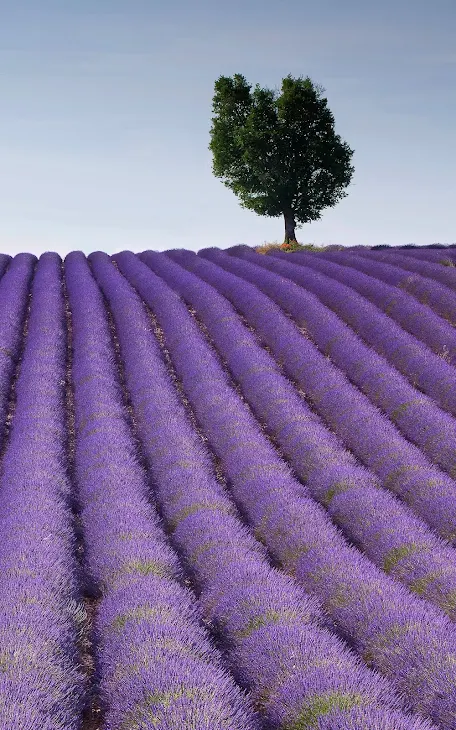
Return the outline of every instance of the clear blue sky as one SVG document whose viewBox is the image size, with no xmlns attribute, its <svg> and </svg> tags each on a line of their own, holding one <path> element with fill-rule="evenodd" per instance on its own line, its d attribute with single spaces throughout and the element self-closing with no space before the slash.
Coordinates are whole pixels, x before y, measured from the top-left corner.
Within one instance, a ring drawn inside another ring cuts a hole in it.
<svg viewBox="0 0 456 730">
<path fill-rule="evenodd" d="M 251 245 L 283 239 L 283 219 L 260 217 L 239 207 L 236 196 L 212 175 L 209 142 L 214 82 L 218 76 L 242 73 L 250 83 L 278 89 L 285 75 L 308 75 L 323 86 L 336 120 L 336 130 L 354 149 L 355 174 L 346 199 L 322 213 L 322 220 L 298 229 L 298 241 L 352 245 L 456 242 L 456 0 L 385 0 L 380 3 L 332 0 L 232 0 L 225 2 L 163 0 L 0 0 L 0 250 L 6 252 L 55 250 L 64 255 L 72 249 L 113 251 L 183 247 L 195 250 L 213 245 L 223 248 L 240 243 Z"/>
</svg>

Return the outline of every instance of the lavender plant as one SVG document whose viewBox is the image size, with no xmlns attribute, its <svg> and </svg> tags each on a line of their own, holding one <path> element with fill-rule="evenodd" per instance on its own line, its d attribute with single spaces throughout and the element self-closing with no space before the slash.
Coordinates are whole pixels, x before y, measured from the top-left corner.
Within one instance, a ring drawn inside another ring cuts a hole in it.
<svg viewBox="0 0 456 730">
<path fill-rule="evenodd" d="M 235 255 L 252 264 L 267 270 L 260 274 L 261 289 L 286 310 L 324 354 L 395 424 L 399 431 L 426 454 L 430 460 L 452 476 L 456 475 L 456 420 L 437 406 L 434 401 L 415 388 L 385 359 L 363 343 L 354 331 L 337 317 L 337 305 L 349 312 L 349 318 L 360 309 L 350 301 L 350 291 L 346 292 L 347 287 L 335 284 L 326 277 L 314 271 L 299 267 L 282 260 L 259 255 L 237 248 Z M 437 382 L 443 401 L 445 392 L 450 392 L 450 400 L 455 399 L 453 409 L 456 414 L 456 371 L 452 367 L 453 372 L 446 382 Z M 332 310 L 320 303 L 320 299 L 333 302 Z M 247 267 L 247 271 L 255 272 L 255 268 Z M 366 319 L 374 320 L 367 314 Z"/>
<path fill-rule="evenodd" d="M 172 532 L 172 538 L 190 569 L 200 592 L 199 598 L 206 619 L 220 637 L 232 670 L 239 682 L 250 690 L 267 728 L 313 728 L 328 715 L 342 726 L 361 712 L 372 723 L 382 723 L 385 728 L 404 728 L 422 721 L 389 709 L 401 705 L 386 681 L 366 669 L 338 639 L 322 627 L 313 601 L 292 581 L 268 565 L 264 552 L 238 520 L 233 505 L 212 475 L 212 464 L 180 401 L 151 329 L 152 325 L 138 297 L 103 254 L 93 254 L 90 258 L 95 275 L 108 299 L 115 323 L 125 366 L 126 379 L 161 511 Z"/>
<path fill-rule="evenodd" d="M 75 475 L 78 485 L 85 550 L 85 564 L 93 594 L 98 596 L 94 636 L 96 665 L 104 729 L 114 730 L 126 728 L 170 728 L 182 730 L 223 730 L 227 727 L 242 730 L 258 728 L 258 724 L 245 698 L 224 669 L 220 657 L 209 641 L 194 597 L 184 585 L 180 561 L 166 540 L 161 522 L 149 499 L 149 484 L 138 458 L 137 449 L 127 418 L 103 299 L 82 253 L 74 252 L 66 257 L 65 270 L 72 317 L 72 372 L 75 418 Z"/>
<path fill-rule="evenodd" d="M 0 439 L 3 435 L 3 431 L 7 415 L 8 402 L 13 374 L 18 358 L 23 327 L 28 301 L 28 292 L 37 258 L 29 254 L 17 254 L 11 263 L 9 256 L 0 256 L 0 307 L 2 314 L 0 321 Z"/>
<path fill-rule="evenodd" d="M 439 258 L 434 261 L 421 260 L 420 258 L 409 256 L 404 256 L 402 250 L 396 251 L 385 251 L 377 251 L 359 252 L 363 256 L 385 263 L 397 266 L 403 269 L 420 275 L 426 278 L 433 279 L 443 285 L 448 287 L 453 290 L 456 289 L 456 270 L 455 266 L 443 265 L 438 260 L 452 263 L 452 259 L 441 254 Z"/>
<path fill-rule="evenodd" d="M 66 423 L 64 401 L 66 339 L 61 278 L 61 260 L 56 254 L 41 255 L 33 282 L 31 307 L 26 344 L 16 387 L 16 402 L 10 437 L 3 458 L 0 482 L 0 581 L 0 724 L 2 730 L 12 730 L 38 728 L 45 730 L 80 730 L 85 692 L 85 681 L 80 666 L 80 643 L 84 614 L 81 598 L 71 500 L 71 489 L 66 470 Z M 14 303 L 14 317 L 24 310 L 33 260 L 31 256 L 15 259 L 0 285 L 16 281 L 24 300 Z M 11 327 L 21 329 L 17 322 Z"/>
<path fill-rule="evenodd" d="M 240 277 L 246 279 L 246 285 L 239 289 L 237 279 L 231 279 L 231 288 L 226 287 L 226 295 L 239 307 L 243 306 L 243 313 L 270 348 L 276 360 L 282 364 L 285 372 L 303 389 L 315 410 L 361 461 L 381 479 L 383 485 L 400 497 L 445 539 L 456 541 L 456 485 L 447 475 L 431 465 L 421 451 L 403 438 L 392 424 L 366 397 L 350 384 L 346 378 L 309 340 L 272 300 L 250 282 L 259 283 L 266 272 L 248 263 L 213 250 L 204 250 L 201 255 Z"/>
<path fill-rule="evenodd" d="M 2 278 L 8 267 L 11 261 L 11 256 L 10 256 L 6 254 L 0 254 L 0 279 Z"/>
<path fill-rule="evenodd" d="M 456 632 L 450 621 L 431 605 L 410 595 L 401 585 L 380 571 L 354 548 L 347 545 L 320 506 L 304 496 L 296 496 L 297 483 L 265 437 L 250 412 L 230 385 L 217 357 L 207 343 L 182 302 L 166 285 L 130 253 L 115 255 L 115 261 L 151 308 L 161 328 L 167 350 L 198 422 L 219 458 L 237 504 L 277 562 L 300 581 L 309 592 L 318 596 L 341 633 L 348 639 L 365 662 L 389 678 L 413 710 L 427 716 L 443 728 L 451 728 L 456 720 L 456 699 L 453 692 L 456 675 Z M 266 665 L 276 673 L 278 665 Z M 274 656 L 279 655 L 277 642 Z"/>
<path fill-rule="evenodd" d="M 351 267 L 349 263 L 351 256 L 347 253 L 338 251 L 304 257 L 300 252 L 288 257 L 292 263 L 303 263 L 312 269 L 320 272 L 358 292 L 364 299 L 373 304 L 387 315 L 388 319 L 397 322 L 403 330 L 402 335 L 404 346 L 410 347 L 419 345 L 414 338 L 420 340 L 439 356 L 443 363 L 456 364 L 456 331 L 452 326 L 429 308 L 399 289 Z M 442 364 L 435 360 L 431 367 L 435 367 L 440 377 L 442 372 Z M 402 346 L 400 338 L 394 337 L 394 343 L 401 353 Z M 410 359 L 414 379 L 417 369 L 414 361 Z M 450 376 L 455 371 L 444 368 L 443 372 Z M 382 345 L 384 354 L 389 348 L 392 352 L 394 347 L 386 348 L 386 343 Z M 424 350 L 425 365 L 430 355 Z M 394 364 L 399 369 L 399 357 Z M 428 376 L 431 380 L 431 371 L 427 370 Z M 387 321 L 381 329 L 381 333 L 387 325 Z M 395 334 L 401 334 L 400 328 Z M 395 335 L 391 329 L 391 336 Z M 409 333 L 415 337 L 410 338 Z"/>
<path fill-rule="evenodd" d="M 349 265 L 358 270 L 410 294 L 423 304 L 429 307 L 451 325 L 456 325 L 456 293 L 435 281 L 430 280 L 419 274 L 402 269 L 397 265 L 386 264 L 366 257 L 355 251 L 349 258 Z"/>
<path fill-rule="evenodd" d="M 456 263 L 456 254 L 454 246 L 449 246 L 442 249 L 436 249 L 421 247 L 421 246 L 414 249 L 401 249 L 401 255 L 411 258 L 417 259 L 421 261 L 426 261 L 442 265 L 442 262 L 447 262 Z"/>
<path fill-rule="evenodd" d="M 260 345 L 257 339 L 226 299 L 204 281 L 217 285 L 218 268 L 191 252 L 171 251 L 165 256 L 150 251 L 139 257 L 192 307 L 253 411 L 281 449 L 295 472 L 306 485 L 311 496 L 326 507 L 333 520 L 350 540 L 359 546 L 374 563 L 407 585 L 413 591 L 440 606 L 452 619 L 456 619 L 456 565 L 454 551 L 436 538 L 432 531 L 407 508 L 384 489 L 373 474 L 359 465 L 332 432 L 326 429 L 285 377 L 272 357 Z M 193 272 L 184 271 L 181 266 Z"/>
<path fill-rule="evenodd" d="M 343 276 L 340 266 L 335 265 L 336 273 L 340 273 L 340 281 L 336 280 L 330 264 L 328 273 L 323 273 L 327 262 L 304 257 L 289 259 L 277 258 L 274 253 L 273 260 L 266 268 L 289 276 L 292 280 L 313 293 L 342 319 L 372 348 L 405 376 L 417 388 L 432 398 L 444 409 L 456 415 L 455 367 L 432 352 L 428 347 L 406 332 L 389 317 L 350 286 L 342 283 Z M 359 277 L 371 278 L 359 273 Z M 299 265 L 290 267 L 290 263 Z M 353 272 L 356 278 L 358 272 Z M 285 262 L 288 266 L 283 268 Z"/>
</svg>

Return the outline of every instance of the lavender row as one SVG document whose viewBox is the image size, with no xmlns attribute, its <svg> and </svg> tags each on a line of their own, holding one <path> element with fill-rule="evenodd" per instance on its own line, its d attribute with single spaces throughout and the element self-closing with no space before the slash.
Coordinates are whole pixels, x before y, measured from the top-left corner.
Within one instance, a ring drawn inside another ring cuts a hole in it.
<svg viewBox="0 0 456 730">
<path fill-rule="evenodd" d="M 0 253 L 0 280 L 2 279 L 9 266 L 11 262 L 11 258 L 8 254 Z"/>
<path fill-rule="evenodd" d="M 232 670 L 240 683 L 250 690 L 268 728 L 312 727 L 329 728 L 338 723 L 344 728 L 362 717 L 370 728 L 381 722 L 385 728 L 407 727 L 416 721 L 394 711 L 400 704 L 385 680 L 366 669 L 344 646 L 342 642 L 322 627 L 315 604 L 298 585 L 268 565 L 263 550 L 238 520 L 224 489 L 213 477 L 211 461 L 186 414 L 150 329 L 150 323 L 139 298 L 103 255 L 91 255 L 93 267 L 112 309 L 125 364 L 125 373 L 161 510 L 180 552 L 184 557 L 198 586 L 205 617 L 221 639 Z"/>
<path fill-rule="evenodd" d="M 456 252 L 455 247 L 448 247 L 441 249 L 433 249 L 420 247 L 415 249 L 401 249 L 401 254 L 408 258 L 412 257 L 424 261 L 428 261 L 442 265 L 448 265 L 448 262 L 452 263 L 456 263 Z"/>
<path fill-rule="evenodd" d="M 17 361 L 23 326 L 28 300 L 28 295 L 34 268 L 36 261 L 36 257 L 30 254 L 18 254 L 9 264 L 10 256 L 0 256 L 0 307 L 2 314 L 0 322 L 0 437 L 2 434 L 6 418 L 12 377 Z"/>
<path fill-rule="evenodd" d="M 408 332 L 429 347 L 441 359 L 441 366 L 438 360 L 434 361 L 438 373 L 451 372 L 444 366 L 456 363 L 456 332 L 454 328 L 430 309 L 399 289 L 360 271 L 350 267 L 351 256 L 345 252 L 338 251 L 315 255 L 311 255 L 300 252 L 288 254 L 291 262 L 297 263 L 301 261 L 311 268 L 329 276 L 355 290 L 401 326 L 405 331 L 402 336 L 407 346 L 420 344 L 409 337 Z M 400 365 L 395 362 L 395 366 L 400 370 Z M 417 371 L 414 365 L 413 374 Z M 400 348 L 400 341 L 396 344 Z M 426 362 L 430 356 L 428 352 Z"/>
<path fill-rule="evenodd" d="M 38 263 L 32 289 L 32 300 L 26 344 L 16 388 L 16 405 L 9 442 L 4 455 L 0 485 L 0 725 L 3 730 L 38 728 L 42 730 L 80 730 L 86 683 L 79 668 L 81 630 L 84 620 L 84 611 L 81 599 L 74 527 L 71 506 L 71 487 L 67 477 L 65 460 L 66 426 L 64 399 L 66 340 L 63 300 L 61 286 L 61 260 L 56 254 L 43 254 Z M 22 264 L 27 278 L 31 261 L 27 257 Z"/>
<path fill-rule="evenodd" d="M 305 482 L 311 495 L 327 508 L 333 520 L 350 540 L 359 546 L 374 563 L 409 586 L 412 590 L 440 606 L 452 619 L 456 619 L 456 557 L 453 550 L 440 541 L 411 511 L 383 489 L 373 474 L 358 465 L 353 457 L 315 415 L 281 372 L 274 360 L 260 345 L 229 303 L 209 285 L 204 283 L 203 278 L 216 286 L 218 268 L 190 252 L 174 251 L 165 256 L 149 252 L 140 257 L 194 308 L 233 377 L 239 383 L 244 397 L 284 453 L 298 477 Z M 194 276 L 172 262 L 177 262 L 200 277 Z"/>
<path fill-rule="evenodd" d="M 404 270 L 410 271 L 430 279 L 434 279 L 442 285 L 446 286 L 454 290 L 456 287 L 456 270 L 454 266 L 445 266 L 437 262 L 432 262 L 419 259 L 419 258 L 402 255 L 402 251 L 365 251 L 359 250 L 355 255 L 361 255 L 366 258 L 397 266 Z M 447 258 L 443 260 L 451 262 L 451 259 Z"/>
<path fill-rule="evenodd" d="M 414 710 L 428 716 L 445 728 L 451 728 L 456 719 L 456 698 L 453 691 L 456 673 L 451 657 L 456 661 L 456 631 L 450 620 L 432 605 L 410 595 L 405 588 L 379 570 L 355 548 L 348 545 L 320 506 L 304 495 L 298 496 L 299 484 L 262 432 L 257 422 L 231 385 L 218 357 L 177 295 L 130 253 L 115 255 L 115 261 L 152 309 L 162 329 L 166 346 L 185 394 L 206 437 L 217 454 L 235 500 L 258 537 L 262 540 L 277 563 L 301 582 L 306 590 L 319 598 L 338 628 L 368 665 L 387 676 Z"/>
<path fill-rule="evenodd" d="M 0 279 L 2 278 L 11 262 L 11 256 L 10 256 L 6 254 L 0 254 Z"/>
<path fill-rule="evenodd" d="M 443 408 L 456 415 L 456 406 L 455 371 L 454 367 L 435 354 L 421 342 L 404 330 L 390 317 L 354 289 L 358 280 L 363 284 L 363 280 L 373 280 L 364 274 L 333 264 L 311 254 L 293 255 L 278 252 L 269 257 L 275 262 L 267 267 L 278 272 L 283 271 L 297 283 L 313 292 L 321 301 L 341 318 L 381 356 L 408 378 L 411 383 L 436 401 Z M 343 283 L 347 271 L 349 274 L 347 284 Z M 412 298 L 407 295 L 400 295 L 413 302 Z M 424 308 L 417 303 L 417 308 Z M 285 269 L 282 263 L 287 263 Z M 456 331 L 454 337 L 456 345 Z"/>
<path fill-rule="evenodd" d="M 95 594 L 100 595 L 95 624 L 96 663 L 104 727 L 112 730 L 126 727 L 222 730 L 227 727 L 240 729 L 256 728 L 257 724 L 247 702 L 224 669 L 202 626 L 195 598 L 182 583 L 183 577 L 178 557 L 168 544 L 160 521 L 149 500 L 149 483 L 137 457 L 136 447 L 126 416 L 103 298 L 82 253 L 74 252 L 66 257 L 65 270 L 72 317 L 74 409 L 75 413 L 75 476 L 77 481 L 85 546 L 85 563 Z"/>
<path fill-rule="evenodd" d="M 380 478 L 383 485 L 399 496 L 446 540 L 456 540 L 456 485 L 447 475 L 429 463 L 421 451 L 402 437 L 394 426 L 315 346 L 307 337 L 302 334 L 296 325 L 263 290 L 278 297 L 284 307 L 281 290 L 263 283 L 268 274 L 258 267 L 214 250 L 199 252 L 202 257 L 211 260 L 227 272 L 222 293 L 241 311 L 271 350 L 274 357 L 283 367 L 286 375 L 298 384 L 315 410 L 356 456 Z M 288 284 L 285 293 L 292 288 Z M 246 280 L 241 286 L 240 279 Z"/>
<path fill-rule="evenodd" d="M 257 280 L 267 294 L 288 311 L 323 353 L 367 396 L 370 401 L 386 414 L 396 427 L 432 461 L 453 476 L 456 472 L 456 420 L 436 405 L 434 401 L 417 390 L 383 357 L 364 344 L 357 334 L 340 319 L 337 314 L 320 302 L 319 298 L 332 301 L 334 309 L 338 305 L 348 311 L 351 316 L 360 309 L 350 301 L 345 292 L 327 277 L 302 267 L 297 267 L 286 261 L 259 255 L 240 248 L 231 251 L 242 260 L 265 269 Z M 456 369 L 448 386 L 455 385 Z M 251 272 L 255 273 L 255 268 L 246 268 Z"/>
<path fill-rule="evenodd" d="M 407 293 L 411 295 L 421 303 L 429 307 L 437 314 L 452 325 L 456 325 L 456 293 L 435 281 L 430 280 L 420 275 L 400 268 L 400 266 L 382 263 L 354 252 L 346 259 L 348 265 Z"/>
</svg>

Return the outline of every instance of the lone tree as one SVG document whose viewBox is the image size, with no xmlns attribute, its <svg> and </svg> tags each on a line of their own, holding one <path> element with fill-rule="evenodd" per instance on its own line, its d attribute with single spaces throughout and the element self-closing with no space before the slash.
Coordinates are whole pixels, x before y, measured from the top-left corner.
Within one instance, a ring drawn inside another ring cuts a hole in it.
<svg viewBox="0 0 456 730">
<path fill-rule="evenodd" d="M 334 130 L 334 118 L 327 106 L 327 99 L 322 96 L 324 89 L 312 83 L 310 77 L 293 79 L 290 75 L 283 79 L 281 92 L 260 88 L 257 83 L 253 92 L 243 75 L 236 74 L 232 77 L 220 76 L 215 83 L 210 148 L 213 154 L 213 173 L 240 198 L 241 206 L 264 216 L 277 217 L 283 214 L 285 223 L 285 243 L 296 241 L 295 228 L 306 222 L 319 220 L 323 208 L 332 207 L 347 194 L 344 190 L 350 183 L 354 170 L 350 164 L 353 152 Z"/>
</svg>

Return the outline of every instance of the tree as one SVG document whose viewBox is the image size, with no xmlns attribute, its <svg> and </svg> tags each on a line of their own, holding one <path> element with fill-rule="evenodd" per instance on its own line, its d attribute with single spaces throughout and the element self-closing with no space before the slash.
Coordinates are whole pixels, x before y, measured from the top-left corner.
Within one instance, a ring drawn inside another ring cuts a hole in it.
<svg viewBox="0 0 456 730">
<path fill-rule="evenodd" d="M 241 206 L 264 216 L 277 217 L 283 215 L 285 224 L 285 242 L 296 241 L 295 228 L 320 218 L 322 209 L 333 206 L 348 194 L 343 190 L 350 184 L 354 169 L 350 164 L 353 152 L 334 130 L 334 118 L 327 106 L 322 87 L 313 84 L 309 77 L 293 78 L 289 75 L 283 79 L 281 93 L 255 85 L 254 92 L 242 74 L 236 74 L 232 77 L 220 76 L 215 83 L 210 148 L 213 154 L 213 173 L 239 197 Z"/>
</svg>

